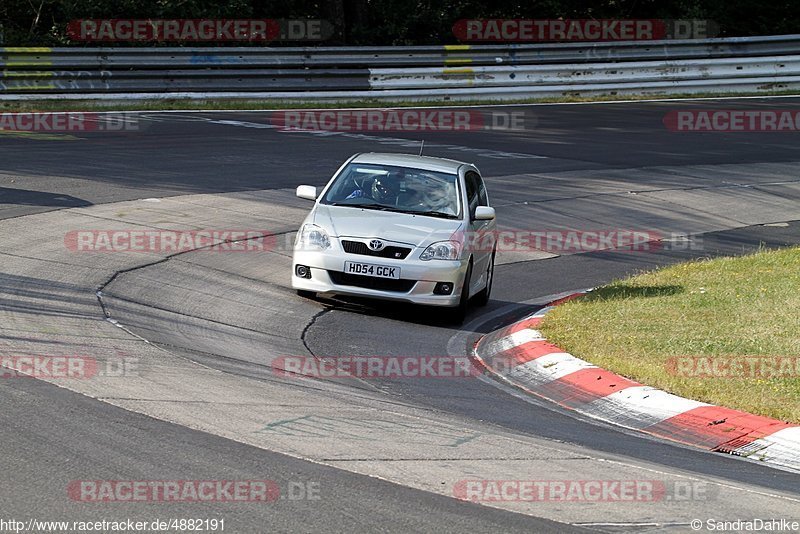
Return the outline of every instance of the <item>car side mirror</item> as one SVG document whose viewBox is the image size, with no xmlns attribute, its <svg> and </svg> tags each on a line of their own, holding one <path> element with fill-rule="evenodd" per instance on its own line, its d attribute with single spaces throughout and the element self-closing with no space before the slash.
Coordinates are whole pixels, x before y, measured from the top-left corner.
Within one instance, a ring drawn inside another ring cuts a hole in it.
<svg viewBox="0 0 800 534">
<path fill-rule="evenodd" d="M 485 206 L 478 206 L 475 211 L 474 220 L 493 220 L 496 216 L 495 209 L 491 207 Z"/>
<path fill-rule="evenodd" d="M 296 190 L 296 196 L 305 199 L 315 201 L 317 198 L 317 188 L 313 186 L 307 185 L 299 185 Z"/>
</svg>

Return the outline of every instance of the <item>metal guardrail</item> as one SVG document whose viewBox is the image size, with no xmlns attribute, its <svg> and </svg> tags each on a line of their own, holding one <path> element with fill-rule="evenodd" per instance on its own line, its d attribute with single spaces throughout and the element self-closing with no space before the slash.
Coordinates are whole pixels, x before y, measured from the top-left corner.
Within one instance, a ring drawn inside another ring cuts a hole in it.
<svg viewBox="0 0 800 534">
<path fill-rule="evenodd" d="M 405 69 L 375 69 L 371 71 L 370 84 L 373 89 L 411 89 L 422 86 L 434 89 L 462 87 L 509 87 L 532 86 L 558 82 L 565 85 L 578 86 L 593 83 L 615 84 L 628 82 L 687 81 L 705 78 L 716 80 L 730 80 L 738 78 L 754 78 L 782 76 L 786 73 L 800 75 L 800 55 L 782 57 L 779 63 L 773 58 L 728 58 L 712 60 L 682 60 L 663 62 L 600 63 L 583 65 L 576 69 L 574 65 L 531 65 L 488 67 L 477 67 L 466 69 L 415 69 L 411 74 Z"/>
<path fill-rule="evenodd" d="M 720 39 L 518 45 L 340 48 L 0 48 L 0 99 L 91 98 L 269 98 L 307 100 L 397 99 L 414 100 L 458 99 L 514 99 L 541 96 L 611 94 L 655 94 L 793 89 L 800 86 L 800 35 Z"/>
</svg>

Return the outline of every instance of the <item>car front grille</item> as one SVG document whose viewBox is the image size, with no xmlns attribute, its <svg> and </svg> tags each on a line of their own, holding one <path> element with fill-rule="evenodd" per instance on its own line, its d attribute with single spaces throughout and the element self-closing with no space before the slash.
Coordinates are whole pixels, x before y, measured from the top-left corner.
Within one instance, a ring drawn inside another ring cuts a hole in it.
<svg viewBox="0 0 800 534">
<path fill-rule="evenodd" d="M 413 280 L 390 279 L 368 276 L 357 275 L 335 271 L 327 271 L 333 283 L 337 285 L 351 286 L 379 290 L 405 293 L 411 290 L 417 282 Z"/>
<path fill-rule="evenodd" d="M 408 256 L 412 249 L 410 248 L 394 246 L 387 246 L 383 249 L 379 251 L 373 251 L 369 249 L 365 243 L 356 241 L 342 240 L 342 246 L 345 252 L 352 254 L 364 255 L 368 256 L 377 257 L 397 259 L 404 259 Z"/>
</svg>

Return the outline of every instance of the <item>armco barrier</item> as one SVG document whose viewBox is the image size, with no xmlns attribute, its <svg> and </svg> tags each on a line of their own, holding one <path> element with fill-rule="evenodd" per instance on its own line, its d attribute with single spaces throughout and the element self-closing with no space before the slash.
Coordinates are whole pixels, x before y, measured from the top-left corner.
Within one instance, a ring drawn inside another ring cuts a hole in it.
<svg viewBox="0 0 800 534">
<path fill-rule="evenodd" d="M 453 45 L 429 47 L 211 48 L 0 48 L 0 100 L 60 98 L 64 99 L 229 98 L 267 98 L 301 100 L 343 100 L 364 99 L 389 100 L 503 100 L 536 97 L 630 94 L 657 94 L 758 91 L 800 88 L 800 35 L 688 40 L 516 45 Z"/>
</svg>

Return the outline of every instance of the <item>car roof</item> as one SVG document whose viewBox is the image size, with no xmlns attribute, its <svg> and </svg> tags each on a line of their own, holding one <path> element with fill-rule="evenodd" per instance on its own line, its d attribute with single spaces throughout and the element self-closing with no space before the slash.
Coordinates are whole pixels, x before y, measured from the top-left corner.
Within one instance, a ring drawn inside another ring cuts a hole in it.
<svg viewBox="0 0 800 534">
<path fill-rule="evenodd" d="M 392 153 L 363 153 L 354 158 L 351 162 L 358 163 L 365 163 L 396 166 L 448 173 L 456 175 L 460 166 L 469 164 L 462 162 L 450 159 L 408 154 Z"/>
</svg>

